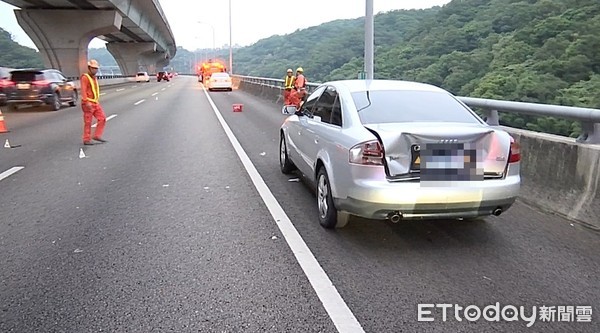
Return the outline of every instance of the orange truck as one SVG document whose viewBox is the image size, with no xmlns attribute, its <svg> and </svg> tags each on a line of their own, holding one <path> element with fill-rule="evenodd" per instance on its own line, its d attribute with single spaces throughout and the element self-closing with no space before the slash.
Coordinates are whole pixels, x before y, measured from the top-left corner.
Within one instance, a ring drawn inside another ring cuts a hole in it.
<svg viewBox="0 0 600 333">
<path fill-rule="evenodd" d="M 221 62 L 215 61 L 210 61 L 203 63 L 202 64 L 198 66 L 197 74 L 199 78 L 203 81 L 204 81 L 208 80 L 213 73 L 224 72 L 226 72 L 226 68 Z"/>
</svg>

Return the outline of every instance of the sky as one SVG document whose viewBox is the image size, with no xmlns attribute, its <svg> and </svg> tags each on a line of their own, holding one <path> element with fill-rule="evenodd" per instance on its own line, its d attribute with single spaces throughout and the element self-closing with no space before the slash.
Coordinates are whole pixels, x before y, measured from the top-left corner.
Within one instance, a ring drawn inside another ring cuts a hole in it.
<svg viewBox="0 0 600 333">
<path fill-rule="evenodd" d="M 300 1 L 262 0 L 231 0 L 231 39 L 233 45 L 248 46 L 261 39 L 276 35 L 284 35 L 302 29 L 339 19 L 352 19 L 364 16 L 366 9 L 366 0 L 304 0 Z M 189 50 L 207 48 L 228 46 L 230 41 L 229 24 L 229 0 L 159 0 L 174 36 L 177 45 Z M 444 5 L 451 0 L 373 0 L 374 14 L 400 9 L 420 9 Z M 0 27 L 11 33 L 19 44 L 34 48 L 34 44 L 17 23 L 14 13 L 15 7 L 0 1 Z M 96 39 L 90 43 L 90 47 L 102 47 L 105 43 Z"/>
</svg>

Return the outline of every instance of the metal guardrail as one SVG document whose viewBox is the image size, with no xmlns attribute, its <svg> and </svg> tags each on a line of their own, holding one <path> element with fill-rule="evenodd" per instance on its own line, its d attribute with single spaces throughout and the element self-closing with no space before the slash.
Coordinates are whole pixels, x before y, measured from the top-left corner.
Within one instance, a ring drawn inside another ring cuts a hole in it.
<svg viewBox="0 0 600 333">
<path fill-rule="evenodd" d="M 579 143 L 596 144 L 600 144 L 600 109 L 543 104 L 477 98 L 456 96 L 458 99 L 468 106 L 482 109 L 485 114 L 484 120 L 491 126 L 499 126 L 499 120 L 498 112 L 506 112 L 537 116 L 548 116 L 579 121 L 582 125 L 582 133 L 575 141 Z M 244 81 L 269 86 L 274 88 L 283 89 L 284 79 L 279 79 L 265 78 L 257 77 L 233 75 Z M 309 93 L 313 92 L 321 83 L 307 83 Z"/>
<path fill-rule="evenodd" d="M 135 77 L 135 75 L 98 75 L 100 76 L 96 76 L 98 80 L 107 79 L 113 79 L 122 78 Z M 67 77 L 67 79 L 71 81 L 75 81 L 80 79 L 80 77 Z"/>
</svg>

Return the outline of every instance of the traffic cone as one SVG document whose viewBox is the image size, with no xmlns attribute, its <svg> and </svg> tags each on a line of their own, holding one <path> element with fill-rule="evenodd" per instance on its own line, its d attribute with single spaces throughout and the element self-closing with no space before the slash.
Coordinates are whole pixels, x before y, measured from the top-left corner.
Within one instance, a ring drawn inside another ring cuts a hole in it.
<svg viewBox="0 0 600 333">
<path fill-rule="evenodd" d="M 3 117 L 2 113 L 0 109 L 0 133 L 4 133 L 8 132 L 8 130 L 5 125 L 4 119 L 4 115 Z"/>
</svg>

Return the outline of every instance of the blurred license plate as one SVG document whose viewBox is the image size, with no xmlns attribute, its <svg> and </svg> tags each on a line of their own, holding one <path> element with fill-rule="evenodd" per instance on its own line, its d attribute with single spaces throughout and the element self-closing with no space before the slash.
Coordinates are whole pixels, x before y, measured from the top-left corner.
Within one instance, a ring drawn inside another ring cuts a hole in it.
<svg viewBox="0 0 600 333">
<path fill-rule="evenodd" d="M 421 148 L 418 155 L 422 161 L 420 165 L 421 180 L 434 180 L 438 181 L 449 180 L 467 181 L 470 180 L 478 180 L 476 169 L 477 151 L 473 149 L 465 149 L 463 144 L 446 145 L 444 144 L 428 144 L 421 155 Z"/>
<path fill-rule="evenodd" d="M 23 90 L 30 89 L 30 84 L 24 83 L 21 83 L 17 84 L 17 89 L 21 89 Z"/>
</svg>

